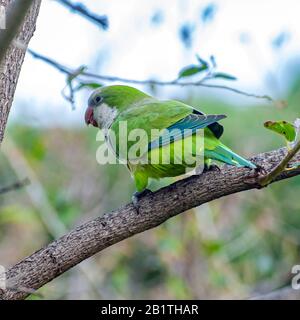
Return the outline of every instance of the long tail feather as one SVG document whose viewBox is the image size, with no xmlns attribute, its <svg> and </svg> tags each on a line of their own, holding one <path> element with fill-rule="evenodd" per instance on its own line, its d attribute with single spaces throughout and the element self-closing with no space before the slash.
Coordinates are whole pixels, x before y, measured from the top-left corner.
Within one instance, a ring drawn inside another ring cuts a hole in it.
<svg viewBox="0 0 300 320">
<path fill-rule="evenodd" d="M 254 169 L 256 168 L 255 164 L 247 160 L 235 153 L 224 145 L 220 144 L 222 145 L 217 146 L 214 150 L 205 150 L 205 156 L 208 158 L 223 162 L 227 164 L 236 166 L 241 167 L 246 167 Z"/>
</svg>

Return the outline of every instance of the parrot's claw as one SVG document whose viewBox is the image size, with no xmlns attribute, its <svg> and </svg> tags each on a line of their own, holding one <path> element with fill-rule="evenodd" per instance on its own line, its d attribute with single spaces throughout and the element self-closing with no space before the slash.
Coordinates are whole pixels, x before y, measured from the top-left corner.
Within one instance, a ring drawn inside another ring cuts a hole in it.
<svg viewBox="0 0 300 320">
<path fill-rule="evenodd" d="M 262 165 L 255 164 L 256 167 L 250 176 L 244 180 L 245 183 L 251 185 L 255 184 L 257 185 L 256 187 L 257 189 L 261 189 L 261 188 L 265 187 L 260 184 L 260 179 L 264 177 L 267 173 L 266 169 L 261 166 Z"/>
<path fill-rule="evenodd" d="M 203 173 L 210 172 L 221 172 L 221 170 L 218 166 L 214 164 L 210 165 L 209 166 L 205 164 L 204 166 Z"/>
<path fill-rule="evenodd" d="M 148 189 L 146 189 L 140 192 L 135 192 L 132 197 L 132 201 L 133 205 L 135 208 L 137 212 L 138 215 L 140 212 L 140 208 L 139 201 L 145 196 L 149 194 L 152 194 L 152 191 Z"/>
<path fill-rule="evenodd" d="M 266 175 L 267 173 L 266 169 L 261 166 L 262 165 L 255 164 L 256 166 L 256 168 L 254 169 L 257 174 L 260 175 Z"/>
</svg>

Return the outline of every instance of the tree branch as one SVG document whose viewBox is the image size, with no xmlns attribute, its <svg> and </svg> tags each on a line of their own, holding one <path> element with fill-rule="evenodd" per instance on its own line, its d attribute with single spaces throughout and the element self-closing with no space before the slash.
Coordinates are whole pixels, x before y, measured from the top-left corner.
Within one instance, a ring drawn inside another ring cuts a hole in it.
<svg viewBox="0 0 300 320">
<path fill-rule="evenodd" d="M 14 288 L 23 287 L 37 289 L 57 277 L 82 261 L 112 245 L 141 232 L 156 227 L 168 219 L 191 208 L 211 201 L 218 198 L 250 189 L 261 188 L 259 181 L 260 177 L 256 171 L 242 168 L 223 166 L 220 172 L 211 172 L 186 178 L 145 197 L 140 200 L 140 213 L 138 214 L 131 203 L 80 226 L 33 254 L 11 268 L 6 273 L 6 278 L 9 286 Z M 269 172 L 282 160 L 287 150 L 283 148 L 255 156 L 251 160 Z M 24 292 L 19 292 L 8 290 L 0 292 L 0 299 L 24 299 L 29 295 Z M 289 171 L 282 172 L 273 182 L 293 177 L 300 174 L 300 167 Z M 300 157 L 298 153 L 289 165 L 300 161 Z"/>
<path fill-rule="evenodd" d="M 300 138 L 299 141 L 289 150 L 288 151 L 286 155 L 278 165 L 270 172 L 261 179 L 260 184 L 263 186 L 267 186 L 273 180 L 282 172 L 285 170 L 290 170 L 290 168 L 286 169 L 287 166 L 292 158 L 299 152 L 300 148 Z M 295 165 L 298 166 L 298 165 L 299 164 Z"/>
<path fill-rule="evenodd" d="M 209 77 L 205 77 L 199 81 L 191 82 L 183 82 L 178 79 L 173 80 L 169 81 L 149 80 L 141 80 L 129 79 L 115 76 L 105 75 L 100 75 L 89 72 L 83 71 L 79 75 L 78 80 L 81 77 L 85 78 L 89 78 L 112 82 L 119 82 L 132 84 L 145 85 L 171 86 L 190 86 L 203 87 L 215 89 L 220 89 L 230 91 L 244 96 L 251 97 L 259 99 L 267 100 L 269 102 L 275 102 L 270 96 L 266 95 L 259 95 L 251 93 L 246 92 L 232 87 L 224 85 L 219 85 L 209 84 L 205 82 L 212 79 Z M 55 68 L 59 71 L 69 76 L 72 76 L 78 72 L 78 69 L 73 69 L 69 68 L 54 60 L 50 58 L 40 54 L 30 49 L 29 48 L 29 53 L 35 58 L 40 60 L 50 65 Z"/>
<path fill-rule="evenodd" d="M 24 187 L 25 186 L 27 186 L 30 182 L 28 178 L 23 179 L 25 180 L 19 181 L 18 181 L 10 185 L 5 187 L 1 187 L 0 190 L 0 195 L 6 193 L 10 192 L 11 191 L 17 190 Z"/>
<path fill-rule="evenodd" d="M 88 10 L 86 8 L 83 4 L 77 3 L 75 4 L 68 0 L 55 0 L 58 2 L 75 12 L 76 12 L 91 21 L 99 26 L 103 29 L 105 30 L 108 28 L 109 24 L 107 16 L 105 15 L 100 16 L 96 14 L 92 13 Z"/>
<path fill-rule="evenodd" d="M 18 31 L 28 11 L 34 0 L 16 0 L 7 7 L 8 11 L 7 16 L 7 22 L 6 29 L 0 31 L 0 64 L 1 64 L 10 45 Z"/>
<path fill-rule="evenodd" d="M 255 297 L 251 298 L 251 300 L 299 300 L 300 298 L 300 290 L 296 290 L 291 288 L 292 287 L 285 287 L 283 288 L 282 288 L 266 294 L 259 295 Z"/>
<path fill-rule="evenodd" d="M 36 0 L 32 1 L 26 0 L 21 0 L 15 1 L 15 6 L 12 6 L 13 1 L 9 0 L 0 0 L 0 4 L 5 6 L 5 8 L 12 7 L 8 18 L 7 29 L 0 32 L 0 144 L 2 142 L 8 116 L 11 106 L 19 75 L 28 44 L 34 32 L 37 18 L 39 11 L 41 0 Z M 13 46 L 12 41 L 15 37 L 16 40 Z"/>
</svg>

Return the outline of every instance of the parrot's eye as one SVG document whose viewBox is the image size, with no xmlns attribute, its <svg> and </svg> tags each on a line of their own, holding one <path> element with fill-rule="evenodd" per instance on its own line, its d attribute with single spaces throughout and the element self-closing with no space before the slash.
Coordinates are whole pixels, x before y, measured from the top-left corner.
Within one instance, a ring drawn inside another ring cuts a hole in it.
<svg viewBox="0 0 300 320">
<path fill-rule="evenodd" d="M 95 99 L 95 100 L 97 104 L 102 101 L 102 98 L 99 96 L 98 95 Z"/>
</svg>

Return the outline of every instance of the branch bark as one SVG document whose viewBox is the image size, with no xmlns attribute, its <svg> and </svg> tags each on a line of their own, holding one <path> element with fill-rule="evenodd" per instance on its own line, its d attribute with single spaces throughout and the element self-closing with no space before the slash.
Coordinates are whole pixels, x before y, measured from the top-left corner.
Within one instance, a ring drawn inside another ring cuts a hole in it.
<svg viewBox="0 0 300 320">
<path fill-rule="evenodd" d="M 279 289 L 269 293 L 257 296 L 251 299 L 252 300 L 299 300 L 300 298 L 300 291 L 298 290 L 293 289 L 290 287 L 286 287 Z"/>
<path fill-rule="evenodd" d="M 37 289 L 57 277 L 82 261 L 110 246 L 134 235 L 155 227 L 172 217 L 194 207 L 224 196 L 261 187 L 259 183 L 260 176 L 252 169 L 223 166 L 220 172 L 208 172 L 204 174 L 186 178 L 141 199 L 140 204 L 140 210 L 139 215 L 131 203 L 82 225 L 26 258 L 7 271 L 6 276 L 9 288 L 24 288 Z M 251 160 L 269 172 L 286 156 L 287 150 L 283 148 L 255 156 Z M 25 299 L 29 293 L 8 289 L 0 292 L 0 299 Z M 273 182 L 293 177 L 300 174 L 300 167 L 279 174 Z M 300 161 L 300 154 L 297 154 L 289 165 Z"/>
<path fill-rule="evenodd" d="M 1 42 L 0 51 L 0 65 L 5 57 L 6 52 L 13 40 L 25 18 L 26 14 L 33 2 L 33 0 L 16 0 L 10 4 L 7 8 L 7 17 L 8 15 L 7 21 L 8 21 L 5 29 L 0 32 L 0 44 Z"/>
<path fill-rule="evenodd" d="M 7 30 L 2 30 L 0 36 L 0 44 L 1 48 L 0 53 L 0 131 L 0 145 L 2 141 L 7 121 L 15 91 L 21 68 L 28 44 L 35 30 L 37 16 L 38 16 L 41 0 L 24 0 L 15 2 L 15 7 L 12 0 L 0 0 L 0 4 L 6 8 L 11 8 L 11 13 L 8 18 L 7 26 Z M 16 42 L 12 42 L 16 34 L 17 31 Z M 26 11 L 27 13 L 25 20 L 24 18 Z"/>
</svg>

